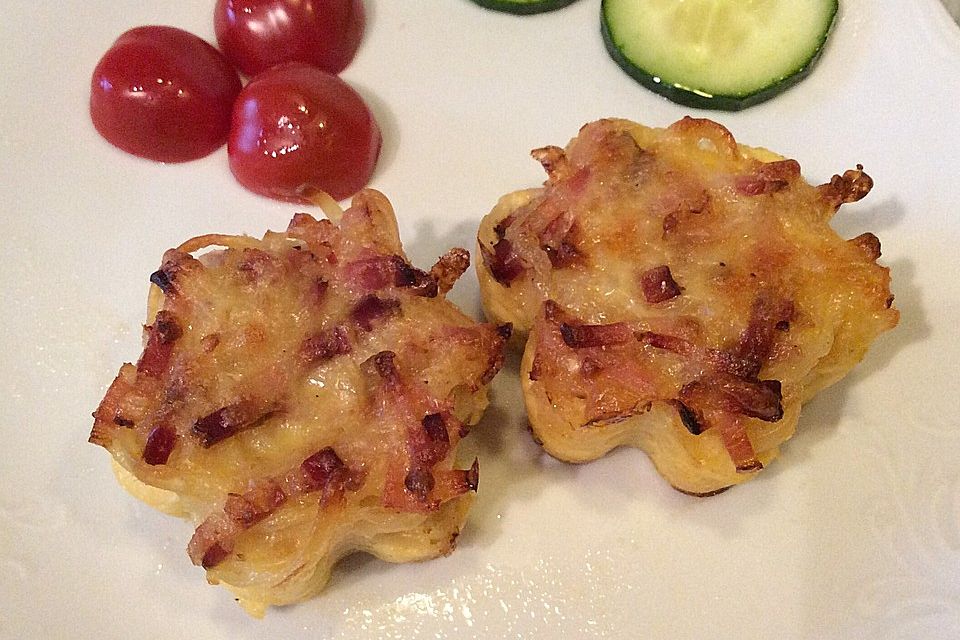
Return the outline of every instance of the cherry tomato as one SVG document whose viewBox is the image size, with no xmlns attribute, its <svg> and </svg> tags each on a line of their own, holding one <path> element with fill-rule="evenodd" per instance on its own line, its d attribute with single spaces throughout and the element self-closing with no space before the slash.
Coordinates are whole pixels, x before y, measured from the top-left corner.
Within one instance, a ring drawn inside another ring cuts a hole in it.
<svg viewBox="0 0 960 640">
<path fill-rule="evenodd" d="M 195 35 L 176 28 L 164 26 L 144 26 L 127 31 L 118 38 L 97 64 L 91 80 L 90 115 L 96 128 L 110 143 L 132 154 L 161 162 L 181 162 L 205 156 L 221 146 L 227 137 L 232 105 L 241 88 L 238 74 L 215 48 Z"/>
<path fill-rule="evenodd" d="M 339 201 L 351 195 L 368 183 L 379 155 L 382 139 L 378 124 L 359 94 L 336 76 L 302 63 L 290 63 L 275 67 L 257 76 L 243 89 L 235 102 L 228 144 L 228 153 L 231 170 L 239 182 L 252 191 L 276 199 L 308 203 L 312 191 L 323 190 Z"/>
<path fill-rule="evenodd" d="M 352 60 L 360 42 L 364 28 L 364 10 L 362 0 L 218 0 L 215 8 L 214 21 L 217 40 L 222 51 L 244 74 L 253 75 L 283 62 L 303 62 L 312 64 L 331 73 L 339 73 Z"/>
</svg>

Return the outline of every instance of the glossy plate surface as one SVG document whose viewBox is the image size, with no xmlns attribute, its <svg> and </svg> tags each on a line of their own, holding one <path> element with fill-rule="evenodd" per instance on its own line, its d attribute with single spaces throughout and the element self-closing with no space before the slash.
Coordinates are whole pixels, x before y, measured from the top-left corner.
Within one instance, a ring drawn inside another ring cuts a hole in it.
<svg viewBox="0 0 960 640">
<path fill-rule="evenodd" d="M 543 174 L 527 151 L 548 144 L 564 145 L 586 121 L 615 115 L 662 127 L 689 113 L 719 119 L 742 143 L 766 146 L 798 160 L 808 180 L 821 181 L 860 162 L 877 182 L 872 195 L 838 215 L 835 226 L 848 238 L 870 229 L 880 237 L 902 318 L 900 328 L 880 338 L 858 370 L 805 407 L 798 434 L 760 479 L 708 500 L 689 498 L 666 487 L 640 452 L 624 449 L 586 467 L 561 464 L 543 455 L 526 434 L 513 359 L 495 384 L 493 404 L 469 446 L 481 459 L 480 493 L 457 552 L 427 564 L 392 566 L 363 556 L 347 560 L 321 598 L 253 620 L 190 564 L 184 549 L 192 528 L 136 502 L 115 484 L 105 451 L 86 443 L 92 412 L 121 363 L 138 357 L 148 276 L 166 249 L 203 232 L 260 234 L 283 227 L 298 207 L 253 196 L 232 180 L 224 150 L 196 162 L 166 166 L 127 156 L 100 139 L 87 117 L 88 82 L 98 58 L 121 32 L 140 24 L 172 24 L 213 40 L 212 1 L 106 2 L 6 1 L 0 22 L 0 206 L 5 234 L 0 276 L 3 316 L 0 334 L 0 596 L 0 636 L 7 638 L 780 638 L 960 638 L 960 250 L 960 30 L 937 0 L 844 1 L 833 36 L 814 74 L 785 94 L 739 114 L 698 112 L 667 102 L 636 84 L 608 58 L 599 34 L 599 1 L 582 0 L 553 13 L 523 18 L 484 10 L 468 0 L 369 0 L 366 40 L 343 76 L 367 98 L 384 130 L 384 154 L 371 182 L 395 204 L 409 256 L 424 267 L 450 246 L 472 247 L 478 222 L 501 194 L 540 183 Z M 451 297 L 479 317 L 478 290 L 471 270 Z"/>
</svg>

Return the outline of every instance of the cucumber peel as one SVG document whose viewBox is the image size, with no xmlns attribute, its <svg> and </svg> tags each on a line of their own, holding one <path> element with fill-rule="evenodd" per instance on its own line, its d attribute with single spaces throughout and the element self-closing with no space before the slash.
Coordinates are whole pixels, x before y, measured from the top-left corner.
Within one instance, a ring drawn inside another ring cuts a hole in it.
<svg viewBox="0 0 960 640">
<path fill-rule="evenodd" d="M 476 4 L 485 8 L 497 11 L 521 15 L 530 15 L 559 9 L 571 4 L 577 0 L 471 0 Z"/>
<path fill-rule="evenodd" d="M 685 106 L 708 109 L 739 110 L 775 97 L 808 75 L 821 54 L 838 10 L 838 0 L 603 0 L 601 6 L 601 31 L 607 51 L 623 70 L 647 88 Z"/>
</svg>

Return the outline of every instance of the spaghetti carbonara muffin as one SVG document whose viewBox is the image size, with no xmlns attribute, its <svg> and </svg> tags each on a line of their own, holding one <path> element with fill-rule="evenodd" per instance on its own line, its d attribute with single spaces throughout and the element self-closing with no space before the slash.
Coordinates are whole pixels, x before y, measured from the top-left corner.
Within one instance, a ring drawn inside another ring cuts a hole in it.
<svg viewBox="0 0 960 640">
<path fill-rule="evenodd" d="M 391 562 L 416 561 L 451 553 L 478 484 L 478 463 L 457 469 L 455 449 L 487 405 L 487 385 L 500 368 L 509 327 L 474 323 L 444 297 L 469 264 L 469 253 L 459 248 L 446 253 L 428 273 L 411 265 L 404 256 L 392 207 L 383 195 L 369 189 L 358 194 L 337 223 L 298 213 L 285 232 L 269 232 L 261 239 L 219 235 L 201 236 L 167 252 L 153 276 L 144 349 L 136 365 L 124 364 L 96 412 L 90 441 L 110 451 L 121 484 L 136 496 L 169 513 L 191 519 L 197 526 L 187 549 L 192 562 L 204 568 L 209 582 L 225 584 L 250 613 L 261 616 L 267 606 L 299 602 L 323 589 L 335 561 L 354 551 L 364 551 Z"/>
<path fill-rule="evenodd" d="M 764 150 L 738 145 L 727 129 L 709 120 L 686 118 L 665 129 L 651 129 L 625 120 L 603 120 L 585 125 L 566 148 L 546 147 L 532 152 L 549 174 L 543 187 L 505 195 L 482 223 L 478 240 L 483 262 L 477 267 L 485 310 L 496 322 L 512 322 L 518 337 L 528 335 L 521 366 L 521 380 L 532 432 L 549 453 L 565 461 L 588 462 L 623 444 L 644 450 L 667 481 L 681 491 L 705 496 L 751 478 L 778 455 L 780 445 L 794 434 L 802 403 L 841 377 L 863 357 L 871 341 L 897 324 L 887 268 L 878 265 L 880 242 L 870 232 L 844 241 L 828 225 L 839 206 L 865 197 L 873 183 L 859 166 L 817 187 L 803 181 L 798 163 Z"/>
</svg>

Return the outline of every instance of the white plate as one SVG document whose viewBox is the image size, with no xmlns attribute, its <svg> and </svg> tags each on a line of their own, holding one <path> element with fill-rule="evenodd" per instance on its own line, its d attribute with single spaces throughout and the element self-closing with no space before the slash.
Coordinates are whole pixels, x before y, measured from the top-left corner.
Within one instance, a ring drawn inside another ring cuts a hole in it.
<svg viewBox="0 0 960 640">
<path fill-rule="evenodd" d="M 878 341 L 858 370 L 805 407 L 799 433 L 760 479 L 710 499 L 692 499 L 666 487 L 640 452 L 625 449 L 587 466 L 562 465 L 541 454 L 525 432 L 513 361 L 495 383 L 494 403 L 472 443 L 483 464 L 481 491 L 458 550 L 447 559 L 398 567 L 367 558 L 346 560 L 323 596 L 253 621 L 219 588 L 209 587 L 183 551 L 191 527 L 139 504 L 115 485 L 105 451 L 86 443 L 92 412 L 121 362 L 138 356 L 148 276 L 168 246 L 209 231 L 255 233 L 283 226 L 297 207 L 253 197 L 232 181 L 223 151 L 191 164 L 164 166 L 127 156 L 100 140 L 87 118 L 88 78 L 98 58 L 120 32 L 139 24 L 176 24 L 212 41 L 212 0 L 5 1 L 0 22 L 0 199 L 5 237 L 1 266 L 0 398 L 0 635 L 9 638 L 822 638 L 960 638 L 960 339 L 960 187 L 960 31 L 937 0 L 847 0 L 825 55 L 813 75 L 786 94 L 740 114 L 710 113 L 745 143 L 767 146 L 799 160 L 808 179 L 820 182 L 860 161 L 877 182 L 867 201 L 843 209 L 836 226 L 848 237 L 870 229 L 880 236 L 903 321 Z M 478 220 L 502 193 L 541 182 L 542 172 L 526 153 L 536 146 L 565 143 L 586 120 L 618 115 L 661 127 L 691 112 L 645 91 L 609 61 L 599 37 L 597 0 L 584 0 L 553 14 L 522 18 L 483 11 L 466 0 L 368 0 L 369 24 L 360 55 L 343 75 L 369 99 L 384 128 L 385 149 L 372 184 L 390 196 L 401 218 L 401 233 L 415 263 L 425 266 L 450 245 L 471 247 Z M 454 299 L 479 316 L 477 287 L 471 271 L 456 288 Z"/>
</svg>

